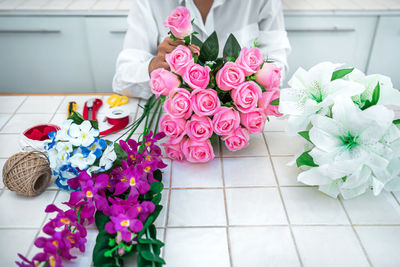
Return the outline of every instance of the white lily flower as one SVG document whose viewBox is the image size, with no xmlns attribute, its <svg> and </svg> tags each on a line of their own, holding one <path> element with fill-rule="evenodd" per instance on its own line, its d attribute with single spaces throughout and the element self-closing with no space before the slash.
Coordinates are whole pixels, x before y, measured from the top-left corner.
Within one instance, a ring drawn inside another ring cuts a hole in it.
<svg viewBox="0 0 400 267">
<path fill-rule="evenodd" d="M 309 71 L 299 68 L 288 83 L 291 88 L 281 90 L 279 112 L 290 115 L 288 123 L 288 133 L 295 133 L 306 130 L 310 122 L 311 116 L 315 114 L 326 115 L 330 115 L 330 107 L 337 97 L 349 97 L 360 94 L 365 90 L 364 86 L 361 84 L 341 79 L 331 81 L 333 72 L 342 64 L 334 64 L 329 62 L 325 62 L 312 67 Z"/>
<path fill-rule="evenodd" d="M 88 121 L 83 121 L 80 125 L 72 124 L 69 129 L 69 135 L 73 138 L 69 141 L 75 146 L 82 146 L 80 145 L 87 147 L 91 145 L 94 141 L 95 137 L 99 136 L 99 132 L 97 129 L 93 128 L 92 127 L 91 123 Z"/>
<path fill-rule="evenodd" d="M 380 96 L 378 104 L 385 105 L 389 105 L 400 106 L 400 94 L 399 90 L 393 88 L 392 82 L 390 78 L 384 75 L 376 74 L 366 76 L 364 73 L 357 69 L 355 69 L 350 73 L 344 79 L 362 84 L 366 88 L 364 92 L 358 96 L 354 96 L 353 99 L 361 108 L 366 101 L 371 101 L 372 99 L 373 93 L 378 83 L 380 84 Z"/>
<path fill-rule="evenodd" d="M 58 132 L 57 130 L 55 141 L 68 141 L 72 138 L 71 137 L 69 134 L 69 129 L 71 126 L 73 122 L 73 120 L 69 119 L 67 120 L 65 120 L 62 125 L 60 130 Z"/>
<path fill-rule="evenodd" d="M 393 124 L 394 112 L 381 105 L 373 106 L 363 111 L 354 104 L 350 98 L 337 98 L 332 109 L 332 118 L 320 115 L 313 116 L 311 120 L 313 126 L 309 133 L 310 139 L 315 146 L 309 153 L 318 166 L 300 174 L 297 180 L 310 185 L 320 185 L 320 190 L 334 197 L 341 193 L 344 198 L 350 198 L 362 194 L 372 184 L 375 195 L 379 193 L 390 178 L 387 168 L 394 155 L 393 151 L 390 146 L 382 142 L 392 128 Z"/>
</svg>

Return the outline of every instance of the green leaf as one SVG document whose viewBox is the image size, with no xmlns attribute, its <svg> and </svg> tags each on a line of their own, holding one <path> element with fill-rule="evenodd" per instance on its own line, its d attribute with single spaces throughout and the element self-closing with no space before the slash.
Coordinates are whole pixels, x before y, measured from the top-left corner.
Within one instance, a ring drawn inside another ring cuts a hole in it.
<svg viewBox="0 0 400 267">
<path fill-rule="evenodd" d="M 79 113 L 75 111 L 72 111 L 71 115 L 67 118 L 70 119 L 74 122 L 73 123 L 80 125 L 84 120 L 83 116 Z"/>
<path fill-rule="evenodd" d="M 192 44 L 196 45 L 197 46 L 201 49 L 202 45 L 203 45 L 202 41 L 197 37 L 194 35 L 192 35 Z"/>
<path fill-rule="evenodd" d="M 375 87 L 371 101 L 366 101 L 364 105 L 361 109 L 364 110 L 368 108 L 377 104 L 379 100 L 380 96 L 380 86 L 379 82 L 378 82 L 376 87 Z"/>
<path fill-rule="evenodd" d="M 270 106 L 271 105 L 279 106 L 280 102 L 280 99 L 278 98 L 270 102 Z"/>
<path fill-rule="evenodd" d="M 400 125 L 400 119 L 396 119 L 398 120 L 394 120 L 393 123 L 393 124 L 398 125 Z"/>
<path fill-rule="evenodd" d="M 105 229 L 105 226 L 110 220 L 111 219 L 102 212 L 98 210 L 97 210 L 95 214 L 95 223 L 98 229 Z"/>
<path fill-rule="evenodd" d="M 296 159 L 297 166 L 299 167 L 303 166 L 318 167 L 318 165 L 314 163 L 313 159 L 309 153 L 310 152 L 304 152 L 303 154 Z"/>
<path fill-rule="evenodd" d="M 152 201 L 155 205 L 159 204 L 161 202 L 162 196 L 161 194 L 157 194 L 153 197 Z"/>
<path fill-rule="evenodd" d="M 210 61 L 214 61 L 216 60 L 218 56 L 219 50 L 218 38 L 216 32 L 214 31 L 205 41 L 202 46 L 200 50 L 200 58 L 203 62 Z"/>
<path fill-rule="evenodd" d="M 153 195 L 157 194 L 161 192 L 162 192 L 162 191 L 164 187 L 163 183 L 159 182 L 153 182 L 150 186 L 150 190 L 148 192 Z"/>
<path fill-rule="evenodd" d="M 232 57 L 236 59 L 238 57 L 241 50 L 240 44 L 239 43 L 233 34 L 231 33 L 228 38 L 225 44 L 223 51 L 223 56 L 226 57 Z"/>
<path fill-rule="evenodd" d="M 114 260 L 113 258 L 105 257 L 105 253 L 109 250 L 108 241 L 111 236 L 102 228 L 99 232 L 96 239 L 96 243 L 95 246 L 93 250 L 93 257 L 92 255 L 94 266 L 98 267 L 103 266 L 115 266 L 114 264 Z"/>
<path fill-rule="evenodd" d="M 117 158 L 114 163 L 115 166 L 119 166 L 123 165 L 121 163 L 122 160 L 126 160 L 127 159 L 127 155 L 125 151 L 123 150 L 119 144 L 120 143 L 116 143 L 118 142 L 114 143 L 114 150 L 116 154 Z"/>
<path fill-rule="evenodd" d="M 161 182 L 162 180 L 162 171 L 159 169 L 157 169 L 157 170 L 153 172 L 153 175 L 156 180 Z"/>
<path fill-rule="evenodd" d="M 189 36 L 185 36 L 184 39 L 186 45 L 189 45 L 190 43 L 190 41 L 191 37 Z"/>
<path fill-rule="evenodd" d="M 332 75 L 331 81 L 332 81 L 343 78 L 345 76 L 350 73 L 354 70 L 354 68 L 350 68 L 348 69 L 343 69 L 335 71 Z"/>
<path fill-rule="evenodd" d="M 303 132 L 298 132 L 298 134 L 304 138 L 306 140 L 311 143 L 313 143 L 310 138 L 309 133 L 309 131 L 301 131 Z"/>
<path fill-rule="evenodd" d="M 140 238 L 139 240 L 138 238 L 138 242 L 142 244 L 151 244 L 156 245 L 161 247 L 164 246 L 164 243 L 159 240 L 151 238 L 144 239 Z"/>
<path fill-rule="evenodd" d="M 163 264 L 165 264 L 165 261 L 157 255 L 154 255 L 156 254 L 149 252 L 151 251 L 143 250 L 141 252 L 140 250 L 140 255 L 145 259 L 148 261 L 155 262 Z"/>
</svg>

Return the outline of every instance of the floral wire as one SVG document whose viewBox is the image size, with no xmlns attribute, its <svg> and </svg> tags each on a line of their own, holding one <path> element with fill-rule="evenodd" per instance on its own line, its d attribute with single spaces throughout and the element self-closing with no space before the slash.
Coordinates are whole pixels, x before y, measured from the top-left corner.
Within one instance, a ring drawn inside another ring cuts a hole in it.
<svg viewBox="0 0 400 267">
<path fill-rule="evenodd" d="M 158 130 L 159 124 L 160 119 L 162 114 L 162 105 L 161 105 L 158 112 L 158 115 L 154 131 L 153 136 L 155 136 Z M 160 103 L 165 101 L 161 100 Z"/>
<path fill-rule="evenodd" d="M 151 128 L 153 124 L 155 118 L 157 114 L 157 113 L 161 106 L 161 103 L 160 99 L 155 100 L 157 101 L 157 104 L 153 113 L 149 124 L 149 128 Z M 155 136 L 155 133 L 154 134 Z"/>
<path fill-rule="evenodd" d="M 138 120 L 141 123 L 145 117 L 148 117 L 148 114 L 149 112 L 152 108 L 154 104 L 154 100 L 155 96 L 153 94 L 148 100 L 145 106 L 144 105 L 144 110 L 142 115 L 141 116 Z M 136 128 L 132 130 L 128 136 L 125 141 L 127 141 L 132 136 L 134 132 L 137 128 L 136 126 Z"/>
</svg>

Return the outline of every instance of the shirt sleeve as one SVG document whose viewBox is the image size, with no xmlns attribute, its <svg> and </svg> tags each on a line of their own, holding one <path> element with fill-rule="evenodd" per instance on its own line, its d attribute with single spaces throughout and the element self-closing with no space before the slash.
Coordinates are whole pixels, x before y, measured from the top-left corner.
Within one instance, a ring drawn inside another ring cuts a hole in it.
<svg viewBox="0 0 400 267">
<path fill-rule="evenodd" d="M 282 76 L 284 81 L 285 74 L 288 72 L 287 56 L 290 52 L 291 48 L 285 28 L 282 4 L 281 0 L 265 0 L 259 14 L 258 22 L 260 33 L 258 40 L 259 48 L 265 57 L 273 61 L 277 66 L 282 68 Z"/>
<path fill-rule="evenodd" d="M 128 24 L 128 29 L 125 38 L 123 48 L 118 57 L 116 64 L 116 72 L 113 79 L 113 88 L 114 92 L 132 97 L 145 98 L 149 98 L 151 94 L 149 83 L 150 78 L 148 72 L 148 67 L 151 60 L 157 53 L 158 28 L 150 7 L 149 1 L 133 0 L 127 20 Z"/>
</svg>

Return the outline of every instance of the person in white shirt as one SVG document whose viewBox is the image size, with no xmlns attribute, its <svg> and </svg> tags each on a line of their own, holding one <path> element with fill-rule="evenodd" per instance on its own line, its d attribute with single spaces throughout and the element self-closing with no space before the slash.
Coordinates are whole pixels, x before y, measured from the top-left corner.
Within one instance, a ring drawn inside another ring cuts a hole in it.
<svg viewBox="0 0 400 267">
<path fill-rule="evenodd" d="M 223 46 L 230 33 L 234 34 L 241 46 L 251 47 L 256 41 L 264 57 L 273 61 L 278 66 L 282 68 L 282 77 L 287 71 L 287 56 L 290 51 L 290 46 L 285 29 L 281 0 L 133 0 L 128 17 L 128 29 L 122 50 L 117 58 L 116 73 L 113 80 L 113 90 L 117 93 L 133 97 L 144 98 L 149 98 L 151 94 L 149 83 L 151 70 L 161 67 L 169 69 L 168 65 L 165 61 L 165 54 L 173 51 L 173 49 L 183 41 L 174 41 L 168 37 L 168 30 L 163 24 L 169 14 L 178 6 L 185 6 L 189 10 L 194 21 L 193 30 L 199 33 L 196 37 L 203 41 L 215 30 L 220 43 L 220 55 L 222 54 Z"/>
</svg>

